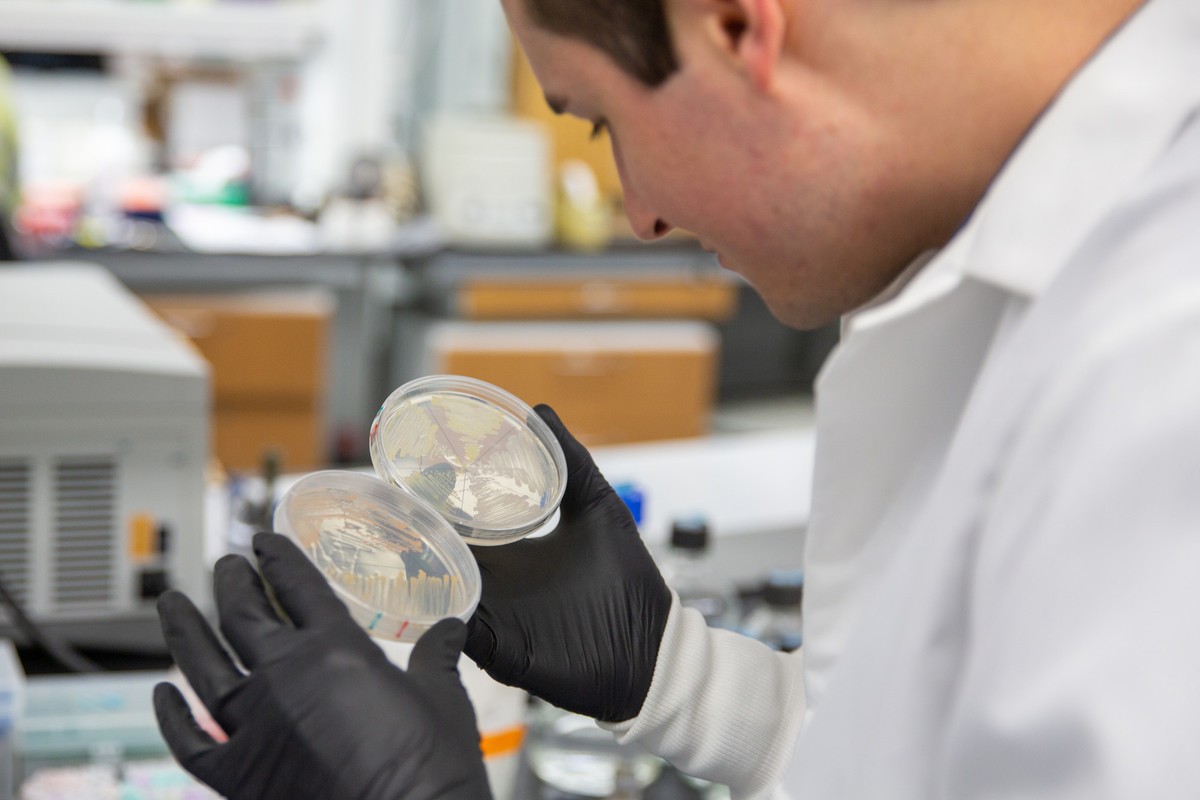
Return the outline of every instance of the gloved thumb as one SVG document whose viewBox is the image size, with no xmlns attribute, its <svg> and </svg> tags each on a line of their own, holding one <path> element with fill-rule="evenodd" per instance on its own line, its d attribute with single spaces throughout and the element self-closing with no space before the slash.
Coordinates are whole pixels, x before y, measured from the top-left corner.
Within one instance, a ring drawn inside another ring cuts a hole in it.
<svg viewBox="0 0 1200 800">
<path fill-rule="evenodd" d="M 552 408 L 545 404 L 535 405 L 535 410 L 558 440 L 563 451 L 568 473 L 568 484 L 562 503 L 564 507 L 580 506 L 588 502 L 592 497 L 594 492 L 593 482 L 598 476 L 602 479 L 589 451 L 573 436 Z"/>
<path fill-rule="evenodd" d="M 414 647 L 409 660 L 408 672 L 414 677 L 433 677 L 453 673 L 457 679 L 457 664 L 467 637 L 467 626 L 459 619 L 450 618 L 441 620 L 423 634 Z"/>
</svg>

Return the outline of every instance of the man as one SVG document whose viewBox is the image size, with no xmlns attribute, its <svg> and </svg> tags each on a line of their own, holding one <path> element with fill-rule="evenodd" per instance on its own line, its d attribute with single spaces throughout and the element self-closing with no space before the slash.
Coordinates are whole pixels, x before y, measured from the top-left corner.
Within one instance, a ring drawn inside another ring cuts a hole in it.
<svg viewBox="0 0 1200 800">
<path fill-rule="evenodd" d="M 183 598 L 168 595 L 163 607 L 167 638 L 210 707 L 234 729 L 231 743 L 219 746 L 198 733 L 169 689 L 156 697 L 165 734 L 185 766 L 234 797 L 486 797 L 451 661 L 458 644 L 494 676 L 596 719 L 690 771 L 729 784 L 737 797 L 852 798 L 1189 798 L 1199 796 L 1200 636 L 1185 615 L 1200 602 L 1200 492 L 1200 231 L 1200 7 L 1192 0 L 663 0 L 503 0 L 510 19 L 553 106 L 611 128 L 632 225 L 646 239 L 678 226 L 694 231 L 758 289 L 780 319 L 803 328 L 847 314 L 844 338 L 818 383 L 818 459 L 808 548 L 805 651 L 785 657 L 732 634 L 708 630 L 669 593 L 604 479 L 549 409 L 539 409 L 564 444 L 571 474 L 559 529 L 544 540 L 478 551 L 484 597 L 467 633 L 450 621 L 428 633 L 407 676 L 381 663 L 294 549 L 270 534 L 257 539 L 263 572 L 296 628 L 279 621 L 246 561 L 221 562 L 216 580 L 223 625 L 239 654 L 248 630 L 263 629 L 278 641 L 268 653 L 250 643 L 249 677 L 234 670 Z M 365 675 L 363 686 L 389 685 L 390 700 L 372 705 L 347 689 L 322 702 L 310 690 L 343 674 Z M 268 769 L 305 774 L 313 793 L 274 794 Z M 335 641 L 325 667 L 311 666 L 318 641 Z M 272 728 L 238 704 L 271 709 Z M 319 616 L 301 609 L 307 594 L 322 597 Z M 313 674 L 292 680 L 297 663 Z"/>
</svg>

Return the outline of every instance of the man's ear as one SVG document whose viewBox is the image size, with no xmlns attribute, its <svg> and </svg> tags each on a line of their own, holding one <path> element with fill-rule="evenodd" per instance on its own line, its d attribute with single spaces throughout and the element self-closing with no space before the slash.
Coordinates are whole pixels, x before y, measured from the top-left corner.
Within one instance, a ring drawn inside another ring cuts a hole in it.
<svg viewBox="0 0 1200 800">
<path fill-rule="evenodd" d="M 710 30 L 722 39 L 723 46 L 741 64 L 756 86 L 764 92 L 770 90 L 782 52 L 786 22 L 780 0 L 713 0 L 709 9 L 714 16 Z"/>
</svg>

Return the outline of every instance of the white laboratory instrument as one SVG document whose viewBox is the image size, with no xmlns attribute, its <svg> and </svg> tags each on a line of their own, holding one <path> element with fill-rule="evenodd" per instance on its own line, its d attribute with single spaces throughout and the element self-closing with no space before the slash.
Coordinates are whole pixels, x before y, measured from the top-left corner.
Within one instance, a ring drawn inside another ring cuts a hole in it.
<svg viewBox="0 0 1200 800">
<path fill-rule="evenodd" d="M 108 273 L 92 265 L 42 265 L 0 268 L 0 576 L 34 621 L 79 645 L 161 648 L 153 600 L 167 587 L 183 590 L 205 607 L 212 594 L 203 552 L 203 514 L 208 437 L 209 372 L 202 357 Z M 0 611 L 0 634 L 9 626 L 7 608 Z"/>
<path fill-rule="evenodd" d="M 500 115 L 445 114 L 434 117 L 425 129 L 423 182 L 431 212 L 449 243 L 459 246 L 533 248 L 547 246 L 554 234 L 554 216 L 551 143 L 545 131 L 534 123 Z"/>
</svg>

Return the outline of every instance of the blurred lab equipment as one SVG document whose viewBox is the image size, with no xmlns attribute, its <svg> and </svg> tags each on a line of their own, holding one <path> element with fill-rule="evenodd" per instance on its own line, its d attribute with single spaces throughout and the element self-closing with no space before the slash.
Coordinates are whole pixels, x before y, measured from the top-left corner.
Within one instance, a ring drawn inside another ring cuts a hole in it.
<svg viewBox="0 0 1200 800">
<path fill-rule="evenodd" d="M 355 160 L 350 169 L 344 186 L 329 198 L 321 212 L 319 223 L 320 238 L 324 249 L 339 252 L 368 252 L 387 251 L 396 235 L 398 219 L 397 213 L 402 201 L 388 197 L 389 190 L 385 166 L 382 159 L 363 157 Z"/>
<path fill-rule="evenodd" d="M 273 519 L 277 504 L 276 483 L 279 474 L 280 456 L 276 449 L 268 449 L 264 455 L 260 479 L 255 479 L 237 472 L 227 475 L 219 471 L 216 476 L 226 489 L 227 506 L 222 507 L 221 519 L 227 518 L 227 532 L 224 543 L 230 553 L 253 559 L 252 542 L 253 535 L 260 531 L 273 529 Z"/>
<path fill-rule="evenodd" d="M 250 155 L 245 147 L 230 144 L 212 148 L 203 152 L 187 167 L 178 169 L 173 177 L 173 187 L 176 198 L 187 203 L 233 206 L 247 206 L 250 200 L 249 185 L 252 167 Z"/>
<path fill-rule="evenodd" d="M 45 767 L 98 763 L 116 765 L 127 759 L 159 759 L 169 754 L 157 728 L 151 700 L 154 684 L 169 678 L 164 672 L 120 672 L 81 676 L 71 675 L 32 676 L 26 680 L 24 710 L 19 726 L 20 750 L 26 774 Z"/>
<path fill-rule="evenodd" d="M 0 639 L 0 800 L 11 800 L 13 788 L 16 784 L 16 726 L 23 715 L 25 679 L 21 664 L 11 641 L 6 639 Z"/>
<path fill-rule="evenodd" d="M 16 255 L 11 226 L 12 218 L 19 199 L 17 132 L 10 71 L 7 62 L 0 55 L 0 261 L 11 260 Z"/>
<path fill-rule="evenodd" d="M 51 767 L 38 770 L 22 784 L 20 800 L 219 800 L 219 795 L 194 779 L 172 760 L 161 759 L 147 762 L 137 761 L 123 763 L 119 765 L 93 764 L 83 766 Z"/>
<path fill-rule="evenodd" d="M 774 649 L 789 652 L 800 648 L 803 642 L 802 600 L 803 596 L 803 572 L 799 570 L 773 570 L 769 575 L 762 589 L 762 604 L 750 612 L 741 625 L 741 631 L 747 635 L 764 642 Z"/>
<path fill-rule="evenodd" d="M 682 605 L 699 611 L 711 627 L 732 627 L 735 606 L 733 585 L 717 574 L 711 559 L 709 526 L 704 516 L 697 515 L 692 517 L 677 519 L 672 526 L 668 548 L 662 559 L 661 570 L 667 585 L 676 591 Z"/>
<path fill-rule="evenodd" d="M 613 484 L 613 489 L 628 508 L 635 524 L 640 527 L 644 518 L 646 498 L 645 492 L 640 485 L 632 481 L 622 481 Z"/>
<path fill-rule="evenodd" d="M 202 358 L 106 272 L 90 265 L 43 265 L 0 269 L 0 542 L 0 571 L 7 591 L 33 619 L 77 644 L 161 649 L 161 637 L 154 611 L 154 600 L 168 587 L 183 589 L 204 603 L 209 594 L 202 535 L 208 432 L 208 368 Z"/>
<path fill-rule="evenodd" d="M 151 700 L 153 688 L 158 682 L 179 680 L 178 672 L 114 672 L 87 676 L 30 676 L 24 684 L 25 701 L 16 737 L 20 763 L 16 776 L 22 800 L 213 800 L 218 796 L 192 778 L 173 760 L 159 732 Z M 0 786 L 0 799 L 7 796 Z"/>
<path fill-rule="evenodd" d="M 262 495 L 256 498 L 242 496 L 242 503 L 235 512 L 239 521 L 257 531 L 270 530 L 272 525 L 277 503 L 276 488 L 280 467 L 280 456 L 277 450 L 269 449 L 264 453 L 262 469 Z"/>
<path fill-rule="evenodd" d="M 613 235 L 613 210 L 602 193 L 595 173 L 590 165 L 580 159 L 570 159 L 559 165 L 556 217 L 558 240 L 565 248 L 588 251 L 601 250 L 609 244 Z"/>
<path fill-rule="evenodd" d="M 621 798 L 625 800 L 639 800 L 644 789 L 655 781 L 662 769 L 662 761 L 637 747 L 617 744 L 613 734 L 598 727 L 595 720 L 562 710 L 536 699 L 531 706 L 527 756 L 534 774 L 543 784 L 573 796 L 593 798 Z"/>
<path fill-rule="evenodd" d="M 423 183 L 428 209 L 441 226 L 450 245 L 541 248 L 552 242 L 554 230 L 554 208 L 550 145 L 547 135 L 538 125 L 512 117 L 494 115 L 444 114 L 432 117 L 425 130 L 423 169 Z"/>
<path fill-rule="evenodd" d="M 157 729 L 151 702 L 151 688 L 158 682 L 171 679 L 171 672 L 135 672 L 64 676 L 26 676 L 11 641 L 0 639 L 0 800 L 96 800 L 215 800 L 216 796 L 189 776 L 175 762 L 167 760 L 169 753 Z"/>
</svg>

